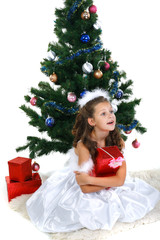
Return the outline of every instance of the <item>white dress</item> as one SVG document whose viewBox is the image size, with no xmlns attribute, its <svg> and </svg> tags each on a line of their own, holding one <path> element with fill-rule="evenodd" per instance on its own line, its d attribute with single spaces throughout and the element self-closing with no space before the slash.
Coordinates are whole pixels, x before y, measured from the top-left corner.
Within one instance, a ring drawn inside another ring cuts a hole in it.
<svg viewBox="0 0 160 240">
<path fill-rule="evenodd" d="M 47 232 L 68 232 L 77 230 L 83 228 L 87 228 L 91 230 L 102 229 L 111 230 L 114 225 L 117 221 L 124 222 L 132 222 L 144 217 L 147 213 L 153 209 L 156 204 L 160 199 L 160 192 L 142 180 L 137 178 L 131 178 L 127 176 L 124 185 L 120 187 L 113 187 L 107 190 L 103 190 L 93 193 L 83 193 L 76 181 L 75 177 L 74 170 L 89 172 L 93 166 L 93 162 L 91 158 L 82 166 L 78 168 L 78 158 L 73 149 L 69 150 L 71 155 L 70 162 L 70 166 L 66 167 L 62 170 L 54 172 L 31 197 L 26 204 L 28 215 L 33 223 L 40 231 Z"/>
</svg>

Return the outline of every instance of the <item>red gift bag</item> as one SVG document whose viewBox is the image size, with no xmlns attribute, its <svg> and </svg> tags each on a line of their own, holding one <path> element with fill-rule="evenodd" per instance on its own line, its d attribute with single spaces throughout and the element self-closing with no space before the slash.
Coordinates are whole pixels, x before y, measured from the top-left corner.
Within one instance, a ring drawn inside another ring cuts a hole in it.
<svg viewBox="0 0 160 240">
<path fill-rule="evenodd" d="M 97 147 L 98 154 L 96 158 L 95 173 L 96 176 L 102 177 L 107 176 L 111 176 L 115 175 L 117 171 L 122 164 L 122 163 L 124 160 L 124 158 L 122 154 L 118 148 L 117 146 L 108 146 L 110 147 L 98 148 Z"/>
<path fill-rule="evenodd" d="M 9 172 L 10 180 L 16 181 L 23 182 L 32 178 L 32 172 L 31 163 L 32 159 L 28 158 L 18 157 L 14 159 L 13 159 L 9 161 L 8 160 Z"/>
<path fill-rule="evenodd" d="M 12 201 L 10 200 L 12 199 L 23 194 L 30 194 L 36 191 L 41 185 L 41 179 L 38 173 L 33 173 L 31 179 L 24 182 L 16 182 L 11 180 L 9 176 L 7 176 L 5 177 L 7 185 L 8 195 L 8 201 Z"/>
</svg>

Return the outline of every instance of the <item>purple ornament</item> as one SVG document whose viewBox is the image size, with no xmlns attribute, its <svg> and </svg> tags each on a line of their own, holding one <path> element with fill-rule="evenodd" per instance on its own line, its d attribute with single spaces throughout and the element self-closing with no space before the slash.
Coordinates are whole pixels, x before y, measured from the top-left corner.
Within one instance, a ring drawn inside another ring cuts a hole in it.
<svg viewBox="0 0 160 240">
<path fill-rule="evenodd" d="M 69 102 L 75 102 L 76 100 L 76 96 L 74 92 L 69 92 L 67 98 Z"/>
</svg>

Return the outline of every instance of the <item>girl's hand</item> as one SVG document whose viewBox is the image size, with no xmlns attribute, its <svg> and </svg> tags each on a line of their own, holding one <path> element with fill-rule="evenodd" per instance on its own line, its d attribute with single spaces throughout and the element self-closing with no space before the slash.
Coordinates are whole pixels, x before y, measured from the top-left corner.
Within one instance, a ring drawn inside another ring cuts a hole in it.
<svg viewBox="0 0 160 240">
<path fill-rule="evenodd" d="M 87 173 L 75 171 L 74 172 L 76 175 L 76 180 L 79 186 L 80 185 L 84 185 L 89 184 L 89 179 L 90 177 Z"/>
</svg>

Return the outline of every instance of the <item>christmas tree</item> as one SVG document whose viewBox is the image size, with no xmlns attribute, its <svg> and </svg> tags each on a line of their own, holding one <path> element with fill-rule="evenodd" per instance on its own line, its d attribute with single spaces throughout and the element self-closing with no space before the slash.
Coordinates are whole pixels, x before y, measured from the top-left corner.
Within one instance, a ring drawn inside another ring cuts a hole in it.
<svg viewBox="0 0 160 240">
<path fill-rule="evenodd" d="M 38 83 L 38 88 L 30 88 L 31 95 L 25 96 L 25 100 L 31 105 L 29 106 L 23 105 L 20 107 L 30 118 L 29 124 L 37 128 L 40 133 L 46 132 L 48 136 L 47 139 L 34 136 L 27 136 L 27 145 L 17 148 L 17 152 L 29 148 L 30 154 L 30 158 L 34 158 L 55 151 L 66 153 L 72 146 L 73 140 L 72 129 L 79 109 L 77 105 L 77 100 L 83 96 L 85 92 L 97 88 L 101 88 L 109 92 L 116 113 L 117 125 L 124 140 L 127 140 L 127 135 L 134 129 L 142 134 L 147 131 L 135 117 L 135 107 L 140 104 L 141 99 L 133 99 L 133 94 L 132 89 L 133 81 L 126 78 L 126 73 L 118 69 L 118 63 L 112 60 L 110 50 L 103 49 L 103 44 L 101 39 L 102 29 L 98 22 L 97 7 L 94 5 L 92 0 L 66 0 L 64 3 L 64 8 L 55 10 L 56 18 L 54 32 L 58 38 L 58 42 L 51 42 L 48 46 L 48 57 L 41 62 L 41 70 L 47 77 L 47 81 Z"/>
</svg>

